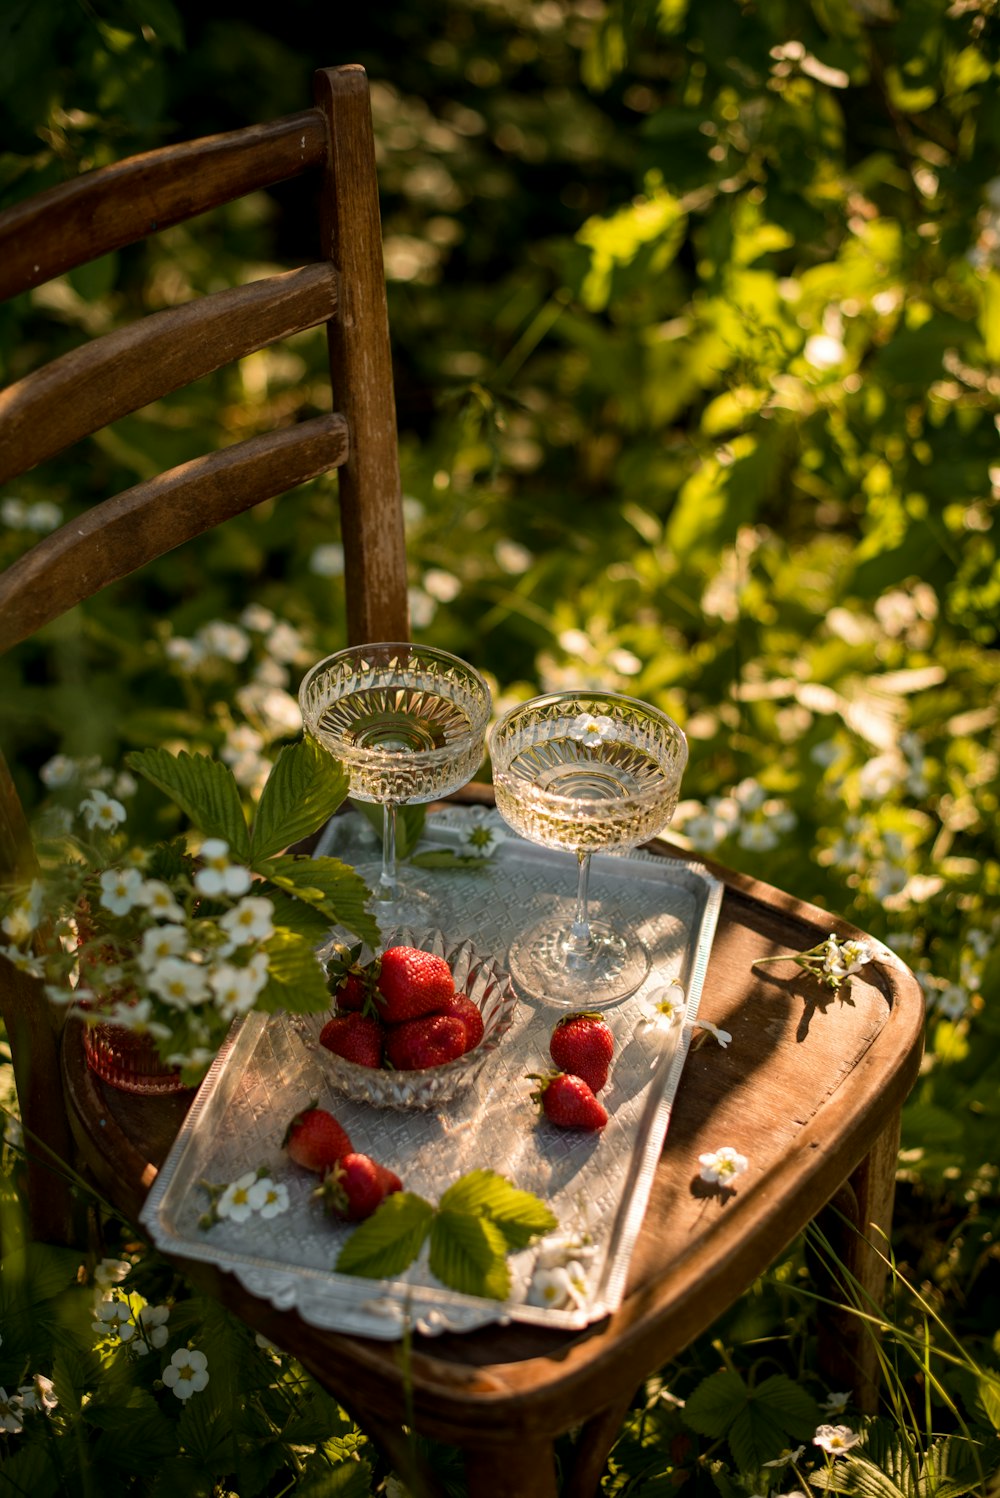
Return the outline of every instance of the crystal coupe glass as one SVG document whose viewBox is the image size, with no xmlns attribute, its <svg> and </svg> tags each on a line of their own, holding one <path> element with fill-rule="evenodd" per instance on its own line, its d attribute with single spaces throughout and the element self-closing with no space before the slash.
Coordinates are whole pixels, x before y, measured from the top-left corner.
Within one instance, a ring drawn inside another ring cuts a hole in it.
<svg viewBox="0 0 1000 1498">
<path fill-rule="evenodd" d="M 373 912 L 382 927 L 427 920 L 429 901 L 426 891 L 410 871 L 401 872 L 396 860 L 396 809 L 399 805 L 423 803 L 448 795 L 471 779 L 483 760 L 485 732 L 491 709 L 491 696 L 485 681 L 470 665 L 444 650 L 411 643 L 373 643 L 346 649 L 318 662 L 305 676 L 298 692 L 305 730 L 342 763 L 350 776 L 350 797 L 384 806 L 382 864 L 357 868 L 374 892 Z"/>
<path fill-rule="evenodd" d="M 662 831 L 673 816 L 688 752 L 684 733 L 667 715 L 647 703 L 618 694 L 582 690 L 547 694 L 512 708 L 495 724 L 489 740 L 497 808 L 510 827 L 530 841 L 576 854 L 579 868 L 576 908 L 572 918 L 545 918 L 520 935 L 511 948 L 508 965 L 516 984 L 529 995 L 560 1006 L 603 1007 L 637 990 L 649 970 L 649 953 L 637 933 L 588 918 L 588 882 L 592 852 L 631 849 Z"/>
</svg>

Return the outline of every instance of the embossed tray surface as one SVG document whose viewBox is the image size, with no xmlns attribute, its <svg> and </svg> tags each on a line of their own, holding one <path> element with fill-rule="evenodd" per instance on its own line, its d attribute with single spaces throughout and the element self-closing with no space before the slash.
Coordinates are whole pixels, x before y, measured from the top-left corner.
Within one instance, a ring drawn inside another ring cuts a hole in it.
<svg viewBox="0 0 1000 1498">
<path fill-rule="evenodd" d="M 562 1328 L 581 1327 L 618 1306 L 689 1046 L 720 906 L 722 885 L 699 866 L 639 853 L 594 858 L 591 881 L 592 913 L 608 920 L 628 919 L 639 928 L 653 956 L 652 970 L 637 993 L 601 1013 L 616 1038 L 612 1073 L 601 1097 L 611 1117 L 600 1135 L 559 1129 L 539 1118 L 527 1073 L 549 1070 L 548 1036 L 563 1011 L 520 997 L 510 1029 L 469 1094 L 433 1112 L 400 1112 L 346 1099 L 331 1087 L 321 1065 L 287 1018 L 252 1014 L 232 1027 L 147 1198 L 141 1218 L 159 1249 L 231 1270 L 248 1290 L 320 1327 L 386 1339 L 399 1337 L 407 1323 L 426 1333 L 461 1330 L 513 1319 Z M 437 1283 L 420 1259 L 398 1281 L 376 1281 L 336 1273 L 331 1267 L 354 1225 L 334 1222 L 310 1196 L 317 1179 L 290 1161 L 280 1146 L 288 1119 L 314 1099 L 338 1116 L 358 1149 L 396 1169 L 407 1189 L 435 1202 L 452 1182 L 471 1169 L 489 1167 L 545 1200 L 559 1220 L 559 1232 L 590 1237 L 585 1294 L 559 1308 L 530 1303 L 538 1245 L 510 1256 L 513 1294 L 503 1303 L 457 1293 Z M 509 837 L 479 870 L 427 870 L 433 921 L 455 941 L 467 937 L 503 962 L 513 934 L 547 910 L 573 907 L 576 860 Z M 262 1166 L 289 1189 L 289 1210 L 268 1220 L 256 1213 L 245 1222 L 219 1221 L 206 1232 L 198 1226 L 209 1200 L 201 1182 L 226 1183 Z M 663 1031 L 642 1024 L 652 993 L 674 980 L 686 990 L 686 1023 Z M 460 848 L 470 812 L 456 806 L 428 819 L 427 846 Z M 320 850 L 349 859 L 361 819 L 336 818 Z"/>
</svg>

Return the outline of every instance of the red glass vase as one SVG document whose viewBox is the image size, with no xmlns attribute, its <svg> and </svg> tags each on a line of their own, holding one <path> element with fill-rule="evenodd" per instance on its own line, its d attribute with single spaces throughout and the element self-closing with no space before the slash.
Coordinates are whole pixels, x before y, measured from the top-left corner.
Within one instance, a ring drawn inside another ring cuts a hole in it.
<svg viewBox="0 0 1000 1498">
<path fill-rule="evenodd" d="M 90 1070 L 104 1082 L 122 1091 L 138 1095 L 153 1096 L 189 1091 L 181 1081 L 179 1069 L 167 1065 L 161 1060 L 155 1041 L 146 1033 L 135 1031 L 120 1025 L 100 1023 L 86 1026 L 83 1039 L 85 1056 Z"/>
</svg>

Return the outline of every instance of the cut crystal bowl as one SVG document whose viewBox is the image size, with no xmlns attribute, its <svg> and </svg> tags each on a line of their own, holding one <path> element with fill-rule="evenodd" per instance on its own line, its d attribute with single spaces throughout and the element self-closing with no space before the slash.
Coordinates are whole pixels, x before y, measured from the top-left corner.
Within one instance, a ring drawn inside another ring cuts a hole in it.
<svg viewBox="0 0 1000 1498">
<path fill-rule="evenodd" d="M 476 1047 L 450 1063 L 422 1070 L 400 1071 L 364 1067 L 332 1053 L 320 1044 L 319 1035 L 334 1011 L 293 1017 L 293 1024 L 303 1042 L 317 1060 L 331 1085 L 352 1100 L 377 1107 L 404 1110 L 437 1108 L 453 1102 L 477 1082 L 511 1024 L 517 1003 L 508 973 L 496 958 L 481 955 L 469 939 L 451 943 L 439 930 L 417 932 L 402 927 L 388 934 L 383 947 L 402 945 L 418 947 L 444 957 L 453 974 L 456 992 L 465 994 L 481 1010 L 485 1034 Z M 320 952 L 321 959 L 332 954 L 337 943 L 333 939 Z M 361 961 L 371 960 L 372 952 L 364 950 Z"/>
</svg>

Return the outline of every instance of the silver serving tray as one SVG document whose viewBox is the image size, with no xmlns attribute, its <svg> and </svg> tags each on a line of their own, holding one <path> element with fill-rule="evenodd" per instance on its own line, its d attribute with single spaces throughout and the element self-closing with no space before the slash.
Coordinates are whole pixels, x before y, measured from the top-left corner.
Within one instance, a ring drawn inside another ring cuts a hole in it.
<svg viewBox="0 0 1000 1498">
<path fill-rule="evenodd" d="M 566 1329 L 579 1328 L 615 1310 L 624 1293 L 629 1260 L 640 1228 L 695 1022 L 722 897 L 722 885 L 700 865 L 640 853 L 594 857 L 591 881 L 592 914 L 637 925 L 653 955 L 653 969 L 637 993 L 601 1013 L 616 1037 L 612 1074 L 601 1096 L 611 1118 L 600 1135 L 559 1130 L 539 1118 L 526 1074 L 549 1069 L 548 1037 L 562 1010 L 520 997 L 510 1030 L 469 1094 L 434 1112 L 401 1112 L 348 1100 L 332 1089 L 321 1065 L 287 1018 L 252 1014 L 236 1023 L 210 1069 L 140 1214 L 155 1244 L 166 1253 L 213 1263 L 279 1309 L 293 1309 L 316 1327 L 384 1339 L 398 1338 L 409 1325 L 424 1333 L 463 1330 L 513 1320 Z M 335 1273 L 331 1267 L 353 1227 L 334 1223 L 310 1197 L 317 1179 L 292 1163 L 280 1147 L 287 1121 L 314 1098 L 338 1116 L 356 1147 L 397 1170 L 407 1188 L 435 1202 L 457 1176 L 487 1166 L 547 1201 L 563 1232 L 589 1236 L 592 1245 L 586 1304 L 558 1309 L 528 1304 L 524 1298 L 538 1252 L 534 1246 L 510 1257 L 513 1298 L 499 1303 L 442 1288 L 419 1259 L 399 1281 L 376 1281 Z M 547 909 L 572 908 L 577 860 L 510 837 L 480 869 L 426 872 L 435 903 L 432 920 L 454 940 L 468 937 L 503 961 L 512 935 Z M 278 1217 L 198 1226 L 209 1202 L 202 1182 L 225 1183 L 261 1166 L 289 1188 L 290 1208 Z M 685 1023 L 666 1030 L 642 1024 L 652 993 L 675 981 L 686 993 Z M 459 849 L 470 813 L 450 808 L 428 820 L 427 846 Z M 354 836 L 365 835 L 358 818 L 336 818 L 321 850 L 349 858 Z"/>
</svg>

